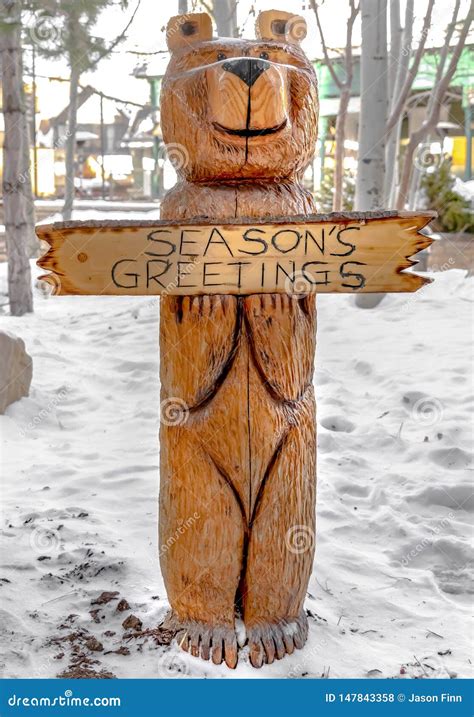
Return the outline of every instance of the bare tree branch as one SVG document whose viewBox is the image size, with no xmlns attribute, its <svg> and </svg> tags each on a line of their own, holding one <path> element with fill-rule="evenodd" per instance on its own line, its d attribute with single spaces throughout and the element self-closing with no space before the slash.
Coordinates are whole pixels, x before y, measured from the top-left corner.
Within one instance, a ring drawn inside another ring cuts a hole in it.
<svg viewBox="0 0 474 717">
<path fill-rule="evenodd" d="M 205 0 L 200 0 L 199 4 L 200 4 L 209 15 L 213 16 L 214 10 Z"/>
<path fill-rule="evenodd" d="M 399 66 L 399 59 L 401 55 L 401 41 L 403 30 L 401 26 L 400 13 L 400 0 L 390 0 L 390 47 L 388 73 L 389 85 L 389 92 L 390 108 L 393 104 L 396 93 L 397 74 L 397 70 Z"/>
<path fill-rule="evenodd" d="M 445 36 L 445 43 L 441 49 L 439 62 L 437 68 L 434 85 L 437 85 L 441 78 L 443 73 L 452 39 L 456 25 L 460 7 L 460 0 L 456 0 L 456 2 L 451 21 L 447 26 Z"/>
<path fill-rule="evenodd" d="M 435 0 L 429 0 L 426 14 L 424 20 L 423 27 L 415 56 L 412 64 L 408 71 L 406 79 L 389 117 L 387 122 L 386 131 L 388 133 L 394 128 L 398 120 L 404 109 L 405 103 L 413 84 L 415 78 L 423 55 L 427 37 L 429 30 Z"/>
<path fill-rule="evenodd" d="M 133 12 L 129 20 L 126 25 L 122 31 L 114 40 L 109 47 L 104 49 L 100 54 L 88 68 L 88 72 L 102 59 L 106 56 L 110 54 L 114 49 L 125 37 L 126 33 L 133 22 L 140 6 L 142 0 L 137 0 L 137 3 Z"/>
<path fill-rule="evenodd" d="M 359 5 L 353 0 L 349 0 L 350 12 L 346 28 L 346 40 L 344 52 L 337 51 L 342 58 L 345 76 L 342 80 L 337 74 L 334 68 L 334 60 L 330 58 L 320 19 L 318 6 L 316 0 L 309 0 L 314 13 L 321 41 L 325 63 L 336 86 L 340 92 L 339 105 L 336 123 L 335 142 L 333 211 L 340 211 L 342 207 L 342 192 L 344 168 L 344 154 L 345 127 L 353 78 L 353 66 L 352 41 L 354 24 L 359 12 Z"/>
<path fill-rule="evenodd" d="M 352 41 L 354 23 L 359 12 L 360 6 L 355 4 L 354 0 L 350 0 L 350 4 L 351 12 L 347 23 L 346 38 L 345 61 L 346 76 L 345 83 L 349 88 L 352 84 L 353 70 Z"/>
<path fill-rule="evenodd" d="M 449 64 L 444 75 L 434 88 L 432 98 L 431 106 L 427 117 L 419 128 L 411 136 L 407 148 L 405 156 L 402 176 L 397 203 L 397 208 L 402 208 L 405 204 L 412 171 L 413 157 L 416 149 L 427 133 L 431 131 L 436 125 L 438 121 L 442 102 L 454 74 L 473 20 L 474 12 L 474 5 L 472 1 L 470 7 L 464 22 L 457 42 L 453 50 Z"/>
<path fill-rule="evenodd" d="M 328 68 L 332 78 L 337 87 L 341 89 L 343 84 L 337 75 L 333 67 L 332 62 L 329 56 L 327 47 L 319 16 L 318 6 L 315 0 L 310 0 L 310 4 L 314 12 L 319 33 L 325 62 Z"/>
</svg>

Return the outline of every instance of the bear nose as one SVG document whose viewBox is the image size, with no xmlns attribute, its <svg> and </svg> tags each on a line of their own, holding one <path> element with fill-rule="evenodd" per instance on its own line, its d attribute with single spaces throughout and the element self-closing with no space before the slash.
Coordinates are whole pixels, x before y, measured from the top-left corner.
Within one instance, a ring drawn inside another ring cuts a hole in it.
<svg viewBox="0 0 474 717">
<path fill-rule="evenodd" d="M 225 62 L 222 66 L 224 70 L 233 73 L 246 83 L 250 87 L 252 86 L 264 71 L 268 69 L 269 65 L 268 63 L 254 58 L 244 58 Z"/>
</svg>

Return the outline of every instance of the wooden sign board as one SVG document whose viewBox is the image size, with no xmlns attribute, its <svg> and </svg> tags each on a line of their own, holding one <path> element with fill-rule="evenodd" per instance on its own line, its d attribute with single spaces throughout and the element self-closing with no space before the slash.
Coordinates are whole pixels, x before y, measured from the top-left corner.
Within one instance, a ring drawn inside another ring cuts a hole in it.
<svg viewBox="0 0 474 717">
<path fill-rule="evenodd" d="M 52 272 L 40 278 L 51 284 L 58 295 L 176 295 L 286 293 L 301 295 L 316 293 L 414 292 L 430 280 L 405 270 L 417 263 L 409 257 L 430 245 L 432 240 L 418 232 L 436 215 L 432 212 L 370 212 L 302 216 L 264 221 L 241 219 L 236 223 L 149 221 L 71 222 L 37 226 L 37 235 L 51 246 L 38 262 L 39 266 Z"/>
</svg>

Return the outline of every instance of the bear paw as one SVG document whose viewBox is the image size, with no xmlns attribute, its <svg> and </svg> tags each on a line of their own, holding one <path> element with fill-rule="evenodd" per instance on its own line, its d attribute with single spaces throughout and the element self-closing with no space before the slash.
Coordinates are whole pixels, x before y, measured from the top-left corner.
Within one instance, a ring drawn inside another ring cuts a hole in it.
<svg viewBox="0 0 474 717">
<path fill-rule="evenodd" d="M 211 659 L 214 664 L 219 665 L 224 661 L 229 668 L 234 669 L 238 661 L 238 652 L 237 641 L 234 627 L 216 626 L 196 621 L 180 621 L 175 615 L 167 617 L 166 626 L 175 631 L 175 639 L 181 648 L 192 655 L 207 660 Z"/>
<path fill-rule="evenodd" d="M 301 614 L 295 621 L 285 620 L 274 623 L 263 623 L 257 624 L 247 629 L 248 640 L 250 655 L 250 661 L 253 667 L 258 668 L 265 664 L 272 664 L 275 659 L 281 659 L 287 654 L 292 654 L 296 648 L 301 649 L 305 644 L 308 633 L 308 623 L 305 613 Z"/>
</svg>

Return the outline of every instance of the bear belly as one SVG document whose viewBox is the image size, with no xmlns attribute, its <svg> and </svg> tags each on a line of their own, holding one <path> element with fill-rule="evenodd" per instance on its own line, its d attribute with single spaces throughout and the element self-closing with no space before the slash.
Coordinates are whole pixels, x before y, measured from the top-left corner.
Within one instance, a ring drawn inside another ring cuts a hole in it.
<svg viewBox="0 0 474 717">
<path fill-rule="evenodd" d="M 238 496 L 247 524 L 251 522 L 260 490 L 284 435 L 288 424 L 283 403 L 274 400 L 266 388 L 252 359 L 250 344 L 246 329 L 243 328 L 232 365 L 225 379 L 211 400 L 203 407 L 191 412 L 186 426 L 196 435 L 203 448 Z"/>
</svg>

